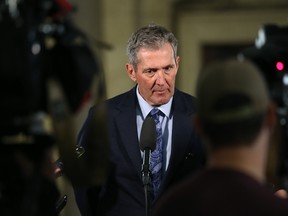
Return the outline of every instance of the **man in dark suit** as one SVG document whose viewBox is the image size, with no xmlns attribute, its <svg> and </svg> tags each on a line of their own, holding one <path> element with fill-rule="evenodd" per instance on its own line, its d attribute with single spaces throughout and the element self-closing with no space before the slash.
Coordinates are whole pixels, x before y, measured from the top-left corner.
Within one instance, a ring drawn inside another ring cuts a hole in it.
<svg viewBox="0 0 288 216">
<path fill-rule="evenodd" d="M 128 60 L 126 68 L 129 77 L 136 82 L 136 86 L 129 91 L 107 100 L 105 104 L 107 108 L 109 149 L 109 165 L 105 183 L 99 187 L 91 188 L 85 191 L 74 186 L 76 198 L 79 208 L 83 215 L 136 216 L 148 215 L 147 204 L 142 179 L 143 152 L 139 148 L 140 135 L 143 122 L 153 108 L 160 110 L 160 119 L 162 135 L 161 183 L 159 190 L 155 193 L 156 188 L 150 188 L 154 193 L 148 194 L 148 201 L 151 200 L 149 207 L 153 206 L 158 199 L 170 186 L 199 169 L 205 162 L 205 152 L 194 129 L 192 122 L 192 117 L 196 112 L 196 99 L 192 96 L 175 89 L 175 81 L 179 65 L 179 56 L 177 56 L 177 40 L 173 34 L 164 27 L 156 25 L 148 25 L 137 30 L 129 39 L 127 48 Z M 90 110 L 86 121 L 79 135 L 79 143 L 85 147 L 88 137 L 88 126 L 92 119 L 94 114 L 98 112 L 98 106 L 94 106 Z M 99 144 L 95 139 L 95 145 Z"/>
</svg>

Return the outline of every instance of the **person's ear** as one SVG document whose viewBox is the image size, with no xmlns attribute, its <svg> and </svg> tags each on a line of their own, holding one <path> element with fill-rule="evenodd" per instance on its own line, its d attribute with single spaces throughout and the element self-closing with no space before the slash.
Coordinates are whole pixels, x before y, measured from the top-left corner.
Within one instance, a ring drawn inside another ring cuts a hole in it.
<svg viewBox="0 0 288 216">
<path fill-rule="evenodd" d="M 179 68 L 180 58 L 178 55 L 176 58 L 176 62 L 177 72 Z"/>
<path fill-rule="evenodd" d="M 273 194 L 279 197 L 280 198 L 284 199 L 288 199 L 288 192 L 284 189 L 280 189 L 278 190 Z"/>
<path fill-rule="evenodd" d="M 135 75 L 136 71 L 135 72 L 134 68 L 132 64 L 128 64 L 127 62 L 126 67 L 126 69 L 127 73 L 131 80 L 135 82 L 137 80 L 136 77 L 136 73 Z"/>
</svg>

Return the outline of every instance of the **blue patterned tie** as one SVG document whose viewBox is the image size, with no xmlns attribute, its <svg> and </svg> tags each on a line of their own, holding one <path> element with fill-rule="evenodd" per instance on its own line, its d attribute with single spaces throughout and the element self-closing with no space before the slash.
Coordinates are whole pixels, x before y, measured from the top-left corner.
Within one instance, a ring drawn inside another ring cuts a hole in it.
<svg viewBox="0 0 288 216">
<path fill-rule="evenodd" d="M 154 195 L 154 199 L 155 198 L 158 192 L 159 187 L 160 187 L 162 175 L 162 129 L 161 124 L 159 118 L 159 116 L 161 112 L 157 108 L 153 108 L 150 113 L 155 122 L 156 126 L 156 135 L 157 137 L 156 142 L 156 146 L 155 150 L 151 153 L 151 157 L 150 164 L 152 176 L 152 183 Z"/>
</svg>

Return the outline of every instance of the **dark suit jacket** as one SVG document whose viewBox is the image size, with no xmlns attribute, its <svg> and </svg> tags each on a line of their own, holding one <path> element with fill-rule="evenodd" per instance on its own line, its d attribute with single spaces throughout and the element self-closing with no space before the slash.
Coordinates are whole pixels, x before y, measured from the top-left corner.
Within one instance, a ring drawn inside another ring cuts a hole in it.
<svg viewBox="0 0 288 216">
<path fill-rule="evenodd" d="M 142 160 L 139 148 L 139 142 L 137 134 L 136 117 L 136 106 L 139 106 L 136 94 L 136 87 L 127 92 L 107 100 L 108 115 L 109 153 L 109 158 L 110 168 L 106 186 L 91 188 L 88 191 L 88 202 L 90 206 L 87 206 L 87 202 L 83 188 L 74 188 L 76 199 L 80 210 L 84 215 L 88 215 L 87 210 L 92 207 L 93 212 L 97 211 L 97 215 L 145 216 L 145 197 L 142 180 Z M 171 112 L 173 116 L 172 149 L 168 170 L 163 178 L 159 194 L 160 197 L 166 189 L 180 180 L 194 172 L 198 168 L 202 167 L 205 161 L 205 154 L 204 149 L 193 127 L 192 118 L 196 111 L 196 99 L 190 95 L 175 89 Z M 87 129 L 87 124 L 91 119 L 92 113 L 97 111 L 97 107 L 95 106 L 90 109 L 87 120 L 80 132 L 79 137 L 81 137 L 81 144 L 85 146 L 85 132 Z M 153 206 L 158 197 L 152 203 Z"/>
</svg>

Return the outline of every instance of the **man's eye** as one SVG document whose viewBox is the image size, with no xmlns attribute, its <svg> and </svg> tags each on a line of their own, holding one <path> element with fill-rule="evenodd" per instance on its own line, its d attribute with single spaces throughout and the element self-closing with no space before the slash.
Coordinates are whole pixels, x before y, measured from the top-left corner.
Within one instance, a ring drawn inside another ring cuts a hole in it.
<svg viewBox="0 0 288 216">
<path fill-rule="evenodd" d="M 144 71 L 146 72 L 144 73 L 152 74 L 150 73 L 155 73 L 157 71 L 152 69 L 148 69 Z"/>
<path fill-rule="evenodd" d="M 165 68 L 165 72 L 169 72 L 174 68 L 171 66 L 169 66 Z"/>
</svg>

